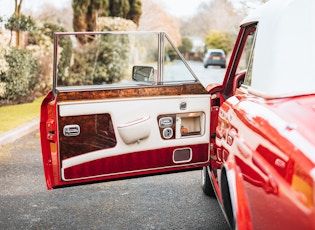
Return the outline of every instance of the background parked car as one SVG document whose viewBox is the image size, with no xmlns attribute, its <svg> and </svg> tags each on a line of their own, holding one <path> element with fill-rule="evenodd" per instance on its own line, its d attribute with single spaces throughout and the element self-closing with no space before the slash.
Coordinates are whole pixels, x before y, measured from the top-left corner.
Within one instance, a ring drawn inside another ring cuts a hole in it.
<svg viewBox="0 0 315 230">
<path fill-rule="evenodd" d="M 221 49 L 208 49 L 204 57 L 203 64 L 204 62 L 204 67 L 206 68 L 210 65 L 216 66 L 220 66 L 222 68 L 226 68 L 226 57 L 225 52 Z"/>
</svg>

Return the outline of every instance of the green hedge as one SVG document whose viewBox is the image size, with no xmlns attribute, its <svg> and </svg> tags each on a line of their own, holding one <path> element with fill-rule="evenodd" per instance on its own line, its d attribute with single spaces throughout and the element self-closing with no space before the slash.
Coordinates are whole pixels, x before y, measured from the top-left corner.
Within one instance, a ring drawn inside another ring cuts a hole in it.
<svg viewBox="0 0 315 230">
<path fill-rule="evenodd" d="M 37 78 L 38 67 L 37 60 L 32 57 L 31 51 L 13 48 L 4 55 L 8 68 L 6 71 L 0 73 L 0 80 L 3 88 L 0 97 L 1 100 L 23 102 L 28 101 L 26 98 L 32 93 L 38 83 L 38 76 Z"/>
</svg>

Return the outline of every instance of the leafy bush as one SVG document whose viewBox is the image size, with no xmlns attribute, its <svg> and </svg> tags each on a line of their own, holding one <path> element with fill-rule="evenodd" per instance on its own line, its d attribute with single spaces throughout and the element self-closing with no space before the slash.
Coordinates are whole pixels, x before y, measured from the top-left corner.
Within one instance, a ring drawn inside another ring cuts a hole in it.
<svg viewBox="0 0 315 230">
<path fill-rule="evenodd" d="M 120 81 L 123 76 L 124 72 L 127 67 L 128 60 L 129 56 L 129 43 L 127 35 L 119 35 L 116 40 L 111 36 L 103 36 L 99 44 L 101 48 L 102 52 L 99 52 L 98 60 L 98 64 L 99 68 L 97 71 L 97 76 L 94 77 L 94 84 L 98 84 L 102 82 L 111 83 Z M 100 31 L 131 31 L 135 30 L 137 26 L 133 21 L 117 17 L 107 17 L 103 18 L 99 18 L 97 21 L 97 26 Z"/>
<path fill-rule="evenodd" d="M 191 51 L 193 47 L 193 43 L 191 39 L 187 37 L 183 37 L 181 41 L 181 45 L 177 48 L 181 51 L 180 52 L 184 54 L 187 53 L 191 52 Z"/>
<path fill-rule="evenodd" d="M 100 31 L 132 31 L 136 30 L 137 26 L 137 25 L 130 20 L 125 19 L 117 17 L 101 17 L 97 19 L 97 30 Z"/>
<path fill-rule="evenodd" d="M 0 99 L 10 101 L 14 101 L 18 103 L 30 101 L 34 99 L 33 97 L 29 98 L 38 83 L 38 79 L 37 74 L 38 69 L 37 60 L 32 57 L 32 53 L 30 51 L 13 48 L 8 53 L 4 55 L 8 67 L 7 71 L 1 71 L 0 76 L 0 82 L 4 83 L 4 91 L 0 98 Z"/>
<path fill-rule="evenodd" d="M 71 67 L 70 65 L 68 71 L 61 81 L 57 80 L 59 85 L 94 85 L 109 84 L 119 82 L 123 76 L 128 64 L 129 52 L 128 37 L 124 35 L 109 36 L 104 35 L 100 36 L 96 36 L 93 38 L 89 37 L 89 39 L 83 38 L 79 38 L 90 41 L 80 46 L 80 49 L 73 49 L 73 61 Z M 99 31 L 118 31 L 135 30 L 136 26 L 132 21 L 120 18 L 111 18 L 108 17 L 104 18 L 99 18 L 97 23 Z M 61 75 L 57 77 L 60 79 Z"/>
<path fill-rule="evenodd" d="M 227 55 L 232 49 L 233 47 L 233 38 L 231 34 L 229 33 L 223 33 L 216 31 L 212 31 L 208 37 L 207 35 L 205 39 L 206 47 L 206 48 L 221 49 L 223 49 Z"/>
<path fill-rule="evenodd" d="M 69 36 L 61 36 L 58 41 L 58 46 L 59 44 L 61 52 L 59 55 L 57 76 L 58 80 L 63 79 L 69 65 L 70 65 L 72 53 L 72 43 Z M 66 32 L 65 28 L 62 27 L 58 25 L 51 23 L 45 23 L 43 27 L 43 32 L 45 35 L 50 37 L 52 42 L 53 42 L 54 34 L 56 32 Z"/>
<path fill-rule="evenodd" d="M 52 81 L 53 73 L 53 44 L 49 43 L 47 47 L 45 47 L 41 44 L 42 45 L 31 45 L 27 46 L 27 50 L 31 51 L 38 64 L 38 73 L 37 75 L 39 84 L 36 86 L 35 97 L 41 96 L 47 94 L 47 93 L 50 89 L 51 91 L 53 79 Z"/>
<path fill-rule="evenodd" d="M 52 84 L 53 68 L 53 52 L 54 32 L 66 32 L 66 29 L 58 25 L 49 22 L 45 22 L 35 31 L 31 32 L 28 39 L 28 43 L 30 44 L 29 48 L 34 52 L 34 56 L 38 59 L 39 69 L 39 74 L 40 84 L 38 90 L 43 94 L 47 93 L 47 91 L 51 89 Z M 70 64 L 72 53 L 72 44 L 69 37 L 61 37 L 59 41 L 60 50 L 61 50 L 58 68 L 59 79 L 63 79 L 67 68 Z"/>
<path fill-rule="evenodd" d="M 165 61 L 173 61 L 177 58 L 177 54 L 175 50 L 174 51 L 173 47 L 166 45 L 165 49 L 166 57 L 170 59 Z"/>
</svg>

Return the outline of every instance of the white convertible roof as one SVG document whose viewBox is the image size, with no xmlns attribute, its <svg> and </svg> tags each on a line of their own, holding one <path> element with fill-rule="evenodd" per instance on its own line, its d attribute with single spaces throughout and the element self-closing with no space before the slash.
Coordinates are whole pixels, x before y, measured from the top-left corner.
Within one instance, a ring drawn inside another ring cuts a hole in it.
<svg viewBox="0 0 315 230">
<path fill-rule="evenodd" d="M 315 0 L 271 0 L 259 8 L 242 21 L 242 24 L 247 24 L 253 22 L 258 21 L 258 25 L 257 34 L 254 52 L 254 57 L 252 73 L 252 82 L 249 88 L 251 92 L 265 97 L 272 98 L 315 93 Z"/>
</svg>

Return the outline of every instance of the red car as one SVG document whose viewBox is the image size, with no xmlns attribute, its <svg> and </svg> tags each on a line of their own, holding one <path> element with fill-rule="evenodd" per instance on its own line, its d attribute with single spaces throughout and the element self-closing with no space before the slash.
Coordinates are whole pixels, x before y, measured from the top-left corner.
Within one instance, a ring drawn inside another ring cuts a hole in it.
<svg viewBox="0 0 315 230">
<path fill-rule="evenodd" d="M 271 0 L 246 18 L 241 24 L 239 32 L 223 83 L 208 85 L 205 89 L 165 33 L 143 32 L 56 33 L 55 38 L 55 68 L 53 88 L 42 103 L 40 127 L 43 159 L 47 189 L 135 176 L 202 168 L 202 188 L 207 195 L 216 196 L 232 229 L 315 229 L 315 140 L 314 136 L 315 90 L 315 2 L 311 0 Z"/>
</svg>

